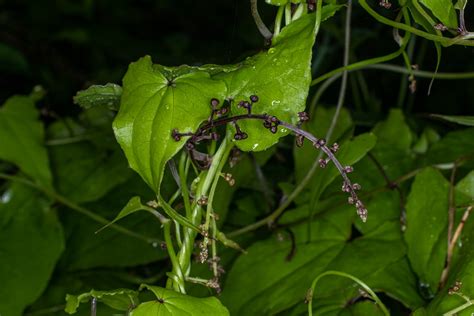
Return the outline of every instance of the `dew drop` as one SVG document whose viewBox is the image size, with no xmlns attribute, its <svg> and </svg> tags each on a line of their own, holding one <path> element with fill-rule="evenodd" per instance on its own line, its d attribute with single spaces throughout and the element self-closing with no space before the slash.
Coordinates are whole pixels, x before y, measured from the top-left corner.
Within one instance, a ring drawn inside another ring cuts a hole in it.
<svg viewBox="0 0 474 316">
<path fill-rule="evenodd" d="M 12 195 L 10 190 L 6 191 L 0 198 L 0 203 L 6 204 L 7 203 L 11 200 Z"/>
<path fill-rule="evenodd" d="M 271 104 L 274 106 L 278 105 L 282 102 L 279 100 L 272 100 Z"/>
<path fill-rule="evenodd" d="M 276 49 L 274 48 L 270 48 L 268 51 L 269 54 L 274 54 L 276 51 Z"/>
</svg>

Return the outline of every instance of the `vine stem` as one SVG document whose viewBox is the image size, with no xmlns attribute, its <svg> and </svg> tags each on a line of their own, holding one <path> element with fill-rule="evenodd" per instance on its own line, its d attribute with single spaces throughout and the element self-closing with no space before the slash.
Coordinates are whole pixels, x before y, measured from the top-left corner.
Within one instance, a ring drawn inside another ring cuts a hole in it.
<svg viewBox="0 0 474 316">
<path fill-rule="evenodd" d="M 401 47 L 396 51 L 392 53 L 386 55 L 368 59 L 357 62 L 346 66 L 335 69 L 316 78 L 312 80 L 311 85 L 312 86 L 316 85 L 325 80 L 345 71 L 352 71 L 367 67 L 371 65 L 377 64 L 389 61 L 394 59 L 400 56 L 405 50 L 408 41 L 407 34 L 405 37 L 406 39 Z"/>
<path fill-rule="evenodd" d="M 118 224 L 113 224 L 109 225 L 110 221 L 102 216 L 98 215 L 92 211 L 81 206 L 54 191 L 48 189 L 38 185 L 35 183 L 23 178 L 0 173 L 0 179 L 18 182 L 24 184 L 33 188 L 43 193 L 47 196 L 53 200 L 58 202 L 63 205 L 101 224 L 108 225 L 112 228 L 119 232 L 131 237 L 139 239 L 151 244 L 158 244 L 163 241 L 157 239 L 148 237 L 135 232 L 128 229 Z"/>
<path fill-rule="evenodd" d="M 424 38 L 430 40 L 438 42 L 444 46 L 459 45 L 470 46 L 474 46 L 474 41 L 469 40 L 474 38 L 474 33 L 470 32 L 467 33 L 454 38 L 447 38 L 422 31 L 411 26 L 407 25 L 403 23 L 396 22 L 382 16 L 372 9 L 365 0 L 359 0 L 360 5 L 374 18 L 378 21 L 384 24 L 391 26 L 395 28 L 401 29 L 419 36 Z"/>
<path fill-rule="evenodd" d="M 177 273 L 176 277 L 172 280 L 176 282 L 167 282 L 172 284 L 175 290 L 182 293 L 185 293 L 184 275 L 180 266 L 178 262 L 171 237 L 171 220 L 164 220 L 162 222 L 164 229 L 164 235 L 167 249 L 170 260 L 173 266 L 176 267 L 176 273 Z"/>
<path fill-rule="evenodd" d="M 467 220 L 474 206 L 469 206 L 465 211 L 451 239 L 448 239 L 448 246 L 446 260 L 446 265 L 442 273 L 440 283 L 440 288 L 444 287 L 447 281 L 451 267 L 452 262 L 452 258 L 457 241 L 461 235 L 462 231 Z"/>
<path fill-rule="evenodd" d="M 267 27 L 261 18 L 259 14 L 257 4 L 257 0 L 250 0 L 251 8 L 251 12 L 258 29 L 261 34 L 266 40 L 270 40 L 271 39 L 273 35 Z"/>
<path fill-rule="evenodd" d="M 453 316 L 473 305 L 474 305 L 474 300 L 467 299 L 466 297 L 463 297 L 466 301 L 467 302 L 462 305 L 457 307 L 443 314 L 443 316 Z"/>
<path fill-rule="evenodd" d="M 454 80 L 461 79 L 474 79 L 474 72 L 457 73 L 451 72 L 436 72 L 438 73 L 427 71 L 417 70 L 413 69 L 412 72 L 415 77 L 426 78 L 430 78 L 434 77 L 436 79 Z M 404 74 L 409 74 L 409 72 L 406 68 L 397 65 L 387 64 L 374 64 L 372 65 L 368 65 L 363 68 L 370 69 L 377 69 L 389 71 L 396 72 Z"/>
<path fill-rule="evenodd" d="M 195 200 L 191 206 L 192 210 L 190 221 L 196 225 L 200 224 L 202 216 L 202 206 L 197 203 L 198 199 L 203 196 L 206 196 L 215 177 L 215 175 L 220 173 L 219 167 L 223 168 L 223 164 L 219 163 L 223 160 L 226 160 L 233 146 L 226 135 L 213 157 L 211 165 L 208 171 L 201 172 L 199 176 L 200 180 L 196 191 Z M 182 270 L 185 277 L 189 276 L 190 270 L 190 264 L 192 252 L 194 248 L 194 241 L 198 233 L 190 229 L 186 228 L 184 230 L 183 244 L 177 255 L 178 259 L 178 264 L 173 267 L 173 273 L 176 274 L 178 269 Z"/>
<path fill-rule="evenodd" d="M 386 316 L 391 316 L 388 310 L 386 307 L 371 288 L 365 283 L 359 279 L 349 274 L 343 272 L 330 270 L 321 274 L 314 279 L 312 283 L 311 287 L 308 292 L 306 299 L 308 303 L 308 314 L 311 316 L 313 315 L 313 311 L 312 306 L 313 296 L 316 285 L 319 280 L 325 276 L 334 275 L 343 277 L 348 278 L 352 280 L 361 286 L 365 292 L 369 294 L 372 299 L 374 300 L 377 305 Z"/>
</svg>

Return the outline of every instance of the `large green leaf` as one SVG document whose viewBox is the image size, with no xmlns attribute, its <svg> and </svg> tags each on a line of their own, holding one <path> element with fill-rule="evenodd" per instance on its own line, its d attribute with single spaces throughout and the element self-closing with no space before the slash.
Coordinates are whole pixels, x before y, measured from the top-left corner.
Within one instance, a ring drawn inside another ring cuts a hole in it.
<svg viewBox="0 0 474 316">
<path fill-rule="evenodd" d="M 379 123 L 375 126 L 372 132 L 377 136 L 378 142 L 378 146 L 388 143 L 390 147 L 395 147 L 401 150 L 408 150 L 412 142 L 412 134 L 409 127 L 407 125 L 403 113 L 398 109 L 391 109 L 388 117 L 386 120 Z"/>
<path fill-rule="evenodd" d="M 300 225 L 293 230 L 296 241 L 296 249 L 292 258 L 288 257 L 292 250 L 289 238 L 283 241 L 274 238 L 257 242 L 248 248 L 248 253 L 239 257 L 229 272 L 222 298 L 223 303 L 227 306 L 232 314 L 240 315 L 273 314 L 283 311 L 298 303 L 302 303 L 313 278 L 328 269 L 344 271 L 369 282 L 371 286 L 401 300 L 408 306 L 419 306 L 421 301 L 416 293 L 414 277 L 403 260 L 405 251 L 399 230 L 393 229 L 399 223 L 393 222 L 380 226 L 378 230 L 369 236 L 358 238 L 346 245 L 345 240 L 349 238 L 352 219 L 352 209 L 348 206 L 330 213 L 314 223 L 312 239 L 310 243 L 305 242 L 307 233 L 306 224 Z M 341 310 L 350 298 L 359 295 L 351 282 L 339 279 L 323 279 L 315 292 L 315 305 L 319 315 L 321 309 L 327 308 Z"/>
<path fill-rule="evenodd" d="M 474 295 L 474 223 L 470 217 L 463 230 L 460 243 L 459 244 L 460 252 L 457 261 L 453 263 L 446 286 L 438 292 L 437 296 L 433 300 L 426 309 L 426 315 L 447 315 L 447 313 L 459 308 L 458 312 L 454 315 L 465 316 L 471 316 L 474 311 L 474 306 L 472 302 Z M 453 287 L 457 280 L 461 285 L 458 294 L 466 296 L 464 298 L 458 295 L 452 295 L 448 294 L 449 288 Z M 471 300 L 471 304 L 466 304 L 466 298 Z M 465 308 L 460 308 L 463 304 Z"/>
<path fill-rule="evenodd" d="M 181 132 L 194 132 L 203 121 L 211 115 L 210 99 L 214 98 L 224 100 L 226 88 L 224 82 L 211 79 L 208 72 L 198 70 L 194 70 L 181 75 L 166 71 L 161 67 L 154 67 L 150 57 L 146 56 L 131 64 L 123 80 L 123 94 L 119 112 L 113 123 L 114 132 L 118 141 L 124 151 L 130 165 L 156 193 L 159 190 L 166 162 L 177 153 L 184 144 L 186 140 L 176 141 L 172 138 L 172 130 L 176 129 Z"/>
<path fill-rule="evenodd" d="M 55 213 L 38 193 L 26 187 L 18 185 L 13 185 L 0 197 L 0 278 L 1 282 L 0 291 L 0 315 L 17 316 L 23 315 L 24 308 L 36 300 L 41 294 L 47 285 L 57 261 L 64 247 L 64 238 L 62 228 Z"/>
<path fill-rule="evenodd" d="M 200 298 L 189 296 L 170 290 L 155 286 L 146 285 L 142 285 L 141 288 L 145 288 L 155 293 L 156 299 L 153 301 L 146 302 L 141 304 L 130 312 L 130 316 L 172 316 L 187 316 L 191 315 L 196 316 L 209 316 L 207 315 L 224 316 L 229 315 L 228 310 L 222 305 L 218 299 L 214 297 Z"/>
<path fill-rule="evenodd" d="M 430 9 L 434 16 L 435 16 L 446 26 L 454 29 L 457 28 L 457 19 L 455 9 L 452 0 L 420 0 L 426 7 Z"/>
<path fill-rule="evenodd" d="M 447 234 L 449 182 L 442 176 L 440 172 L 432 168 L 426 168 L 417 175 L 413 184 L 408 198 L 406 207 L 407 213 L 407 227 L 405 233 L 405 240 L 407 244 L 408 252 L 408 257 L 412 267 L 419 277 L 421 282 L 431 289 L 432 293 L 436 292 L 442 271 L 445 265 Z"/>
<path fill-rule="evenodd" d="M 80 143 L 70 144 L 59 146 L 53 146 L 50 151 L 51 155 L 51 161 L 55 167 L 53 172 L 57 189 L 61 194 L 76 202 L 88 202 L 96 200 L 102 197 L 113 188 L 129 179 L 133 172 L 127 168 L 127 163 L 117 145 L 113 150 L 104 150 L 87 142 Z"/>
<path fill-rule="evenodd" d="M 312 48 L 314 41 L 314 14 L 308 14 L 293 22 L 289 26 L 285 27 L 279 35 L 273 39 L 272 47 L 267 50 L 247 59 L 239 65 L 237 70 L 230 72 L 223 72 L 215 77 L 225 80 L 228 86 L 228 97 L 234 100 L 232 107 L 232 114 L 242 114 L 246 111 L 237 107 L 238 100 L 248 100 L 251 95 L 258 95 L 259 101 L 253 105 L 253 113 L 266 113 L 276 116 L 282 120 L 295 123 L 298 118 L 297 113 L 304 110 L 311 79 L 310 68 L 311 64 Z M 280 128 L 276 134 L 271 133 L 263 127 L 261 121 L 241 121 L 240 126 L 248 134 L 248 138 L 236 142 L 237 147 L 245 151 L 259 151 L 264 150 L 277 142 L 279 138 L 289 133 L 286 129 Z"/>
<path fill-rule="evenodd" d="M 415 156 L 410 149 L 412 142 L 412 133 L 405 120 L 403 113 L 398 110 L 391 110 L 387 119 L 378 123 L 372 131 L 377 137 L 377 142 L 374 148 L 370 151 L 371 157 L 366 156 L 359 163 L 354 166 L 355 172 L 350 175 L 354 182 L 360 183 L 363 189 L 368 191 L 387 186 L 387 181 L 379 168 L 383 168 L 383 171 L 391 182 L 392 181 L 407 173 L 412 170 L 415 160 Z M 369 220 L 365 223 L 358 221 L 355 223 L 359 231 L 365 234 L 371 231 L 389 220 L 394 220 L 400 217 L 404 206 L 400 203 L 404 193 L 397 190 L 393 190 L 389 192 L 381 192 L 371 197 L 363 198 L 370 213 Z"/>
<path fill-rule="evenodd" d="M 0 159 L 2 159 L 18 165 L 23 172 L 32 178 L 38 183 L 46 187 L 51 187 L 52 180 L 47 153 L 43 145 L 44 141 L 44 134 L 43 125 L 38 119 L 39 114 L 32 99 L 26 96 L 13 96 L 7 100 L 0 110 Z"/>
<path fill-rule="evenodd" d="M 67 236 L 67 248 L 61 260 L 61 268 L 66 271 L 90 269 L 100 267 L 127 267 L 141 264 L 145 264 L 167 257 L 166 250 L 162 250 L 159 243 L 151 243 L 131 237 L 113 229 L 106 229 L 96 233 L 104 225 L 96 222 L 82 215 L 70 211 L 66 211 L 61 215 Z M 86 207 L 104 217 L 112 220 L 132 196 L 138 195 L 150 200 L 155 196 L 137 175 L 126 182 L 116 187 L 101 199 L 92 203 L 87 204 Z M 146 236 L 162 240 L 161 226 L 160 222 L 144 212 L 143 214 L 137 213 L 121 220 L 120 225 Z"/>
</svg>

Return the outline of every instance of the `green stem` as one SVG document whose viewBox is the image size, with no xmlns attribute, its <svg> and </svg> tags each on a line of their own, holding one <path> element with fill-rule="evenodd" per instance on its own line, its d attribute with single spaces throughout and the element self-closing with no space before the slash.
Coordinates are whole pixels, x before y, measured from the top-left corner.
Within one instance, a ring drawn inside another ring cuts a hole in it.
<svg viewBox="0 0 474 316">
<path fill-rule="evenodd" d="M 453 80 L 462 79 L 474 79 L 474 72 L 457 73 L 445 72 L 444 73 L 440 72 L 436 73 L 428 71 L 416 70 L 412 70 L 412 72 L 415 77 L 426 78 L 432 78 L 433 76 L 437 79 Z M 376 64 L 374 65 L 369 65 L 365 67 L 368 69 L 376 69 L 389 71 L 396 72 L 404 74 L 409 74 L 408 70 L 404 67 L 396 65 L 390 64 Z"/>
<path fill-rule="evenodd" d="M 172 283 L 173 289 L 182 293 L 185 293 L 184 275 L 177 259 L 173 244 L 171 237 L 171 222 L 172 221 L 168 220 L 163 223 L 165 240 L 168 253 L 173 266 L 176 268 L 177 276 L 176 280 Z"/>
<path fill-rule="evenodd" d="M 294 21 L 301 17 L 302 15 L 306 13 L 305 10 L 305 8 L 307 8 L 306 4 L 299 4 L 292 17 L 292 21 Z"/>
<path fill-rule="evenodd" d="M 223 159 L 222 159 L 219 164 L 217 168 L 217 172 L 215 173 L 211 188 L 210 187 L 206 212 L 206 216 L 204 226 L 204 231 L 208 231 L 209 230 L 211 215 L 214 211 L 213 206 L 213 201 L 217 185 L 221 177 L 221 172 L 227 160 Z"/>
<path fill-rule="evenodd" d="M 307 296 L 308 306 L 308 314 L 311 316 L 313 315 L 312 303 L 313 299 L 313 295 L 316 285 L 319 280 L 325 276 L 330 275 L 334 275 L 343 277 L 351 279 L 362 287 L 366 293 L 368 293 L 371 297 L 376 303 L 383 313 L 385 315 L 390 316 L 390 314 L 386 307 L 378 297 L 372 290 L 369 286 L 359 279 L 349 274 L 343 272 L 335 271 L 326 271 L 314 279 L 312 283 L 311 287 L 308 292 L 310 294 Z"/>
<path fill-rule="evenodd" d="M 286 26 L 290 24 L 291 22 L 291 3 L 289 3 L 285 5 L 285 24 Z"/>
<path fill-rule="evenodd" d="M 202 216 L 202 208 L 196 201 L 201 197 L 207 195 L 212 182 L 215 176 L 219 171 L 218 169 L 222 160 L 226 160 L 233 146 L 227 135 L 222 142 L 219 148 L 213 157 L 211 165 L 208 171 L 203 171 L 200 175 L 200 179 L 196 192 L 195 201 L 192 206 L 192 210 L 191 217 L 188 219 L 195 225 L 200 225 Z M 190 264 L 192 252 L 194 248 L 194 241 L 196 237 L 196 232 L 189 229 L 184 229 L 183 245 L 178 254 L 178 264 L 186 276 L 188 276 L 190 272 Z M 173 267 L 173 272 L 175 272 L 176 267 Z"/>
<path fill-rule="evenodd" d="M 217 245 L 216 240 L 217 230 L 217 226 L 215 217 L 213 215 L 212 222 L 212 236 L 211 245 L 212 263 L 213 275 L 217 278 L 219 273 L 218 272 L 218 268 L 216 259 L 217 257 Z"/>
<path fill-rule="evenodd" d="M 456 315 L 463 310 L 466 309 L 471 306 L 474 305 L 474 300 L 468 300 L 467 302 L 462 305 L 447 312 L 442 315 L 445 316 L 452 316 Z"/>
<path fill-rule="evenodd" d="M 49 189 L 40 186 L 24 178 L 9 175 L 0 173 L 0 179 L 18 182 L 24 184 L 33 188 L 43 193 L 47 196 L 53 200 L 58 202 L 63 205 L 101 224 L 106 225 L 110 224 L 109 220 L 77 204 L 63 196 Z M 139 239 L 152 244 L 158 244 L 163 241 L 157 239 L 148 237 L 132 231 L 124 227 L 117 224 L 113 224 L 109 226 L 119 232 L 131 237 Z"/>
<path fill-rule="evenodd" d="M 281 24 L 284 11 L 284 6 L 280 6 L 277 12 L 275 20 L 274 33 L 275 38 L 280 32 L 281 28 Z"/>
<path fill-rule="evenodd" d="M 367 4 L 366 0 L 359 0 L 360 5 L 373 17 L 378 21 L 384 24 L 391 26 L 395 28 L 401 29 L 419 36 L 424 38 L 430 40 L 438 42 L 444 46 L 459 45 L 470 46 L 474 46 L 474 41 L 470 41 L 469 39 L 474 38 L 474 34 L 471 33 L 453 38 L 448 38 L 436 35 L 419 30 L 411 26 L 401 23 L 393 21 L 380 15 L 375 11 Z"/>
<path fill-rule="evenodd" d="M 402 46 L 396 51 L 390 54 L 361 61 L 351 64 L 345 67 L 341 67 L 333 70 L 316 78 L 311 82 L 311 86 L 317 85 L 319 83 L 328 79 L 345 71 L 352 71 L 368 67 L 368 66 L 385 62 L 392 60 L 400 56 L 403 52 L 406 47 Z"/>
<path fill-rule="evenodd" d="M 189 168 L 189 159 L 187 159 L 187 155 L 185 151 L 183 151 L 181 155 L 179 166 L 179 171 L 181 191 L 184 203 L 186 213 L 186 217 L 190 218 L 191 214 L 191 207 L 190 203 L 188 186 L 187 181 L 187 176 Z"/>
</svg>

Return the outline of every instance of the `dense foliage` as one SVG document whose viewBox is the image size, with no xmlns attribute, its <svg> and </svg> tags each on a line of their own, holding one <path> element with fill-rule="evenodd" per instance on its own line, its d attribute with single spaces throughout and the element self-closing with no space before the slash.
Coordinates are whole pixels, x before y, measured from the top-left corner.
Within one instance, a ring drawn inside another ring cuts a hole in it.
<svg viewBox="0 0 474 316">
<path fill-rule="evenodd" d="M 314 315 L 471 315 L 474 311 L 474 221 L 470 215 L 474 206 L 474 164 L 473 67 L 474 33 L 469 32 L 469 5 L 466 0 L 356 1 L 328 1 L 270 0 L 250 3 L 208 4 L 139 1 L 134 3 L 47 1 L 6 3 L 1 18 L 0 47 L 1 95 L 0 118 L 0 316 L 35 315 Z M 228 12 L 210 20 L 210 9 Z"/>
</svg>

